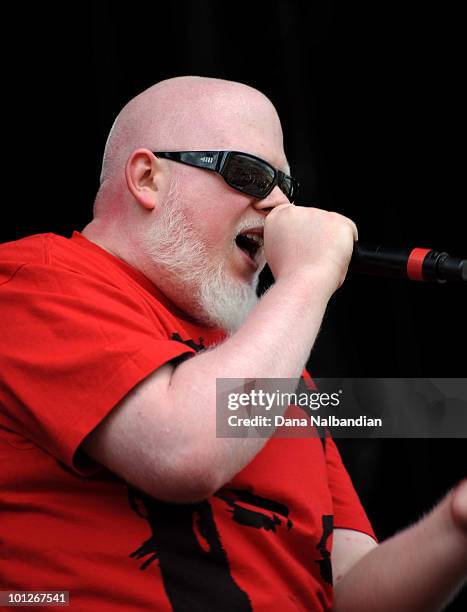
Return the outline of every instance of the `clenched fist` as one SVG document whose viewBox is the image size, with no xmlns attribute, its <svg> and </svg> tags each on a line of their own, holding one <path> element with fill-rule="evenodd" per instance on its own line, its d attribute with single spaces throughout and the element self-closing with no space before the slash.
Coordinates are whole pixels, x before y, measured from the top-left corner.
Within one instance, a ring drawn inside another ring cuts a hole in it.
<svg viewBox="0 0 467 612">
<path fill-rule="evenodd" d="M 326 283 L 332 294 L 344 281 L 352 253 L 354 243 L 358 238 L 357 229 L 353 221 L 337 213 L 314 208 L 301 207 L 290 204 L 281 204 L 273 209 L 266 218 L 264 230 L 264 246 L 266 259 L 276 280 L 301 272 L 309 273 L 310 279 L 317 278 Z"/>
</svg>

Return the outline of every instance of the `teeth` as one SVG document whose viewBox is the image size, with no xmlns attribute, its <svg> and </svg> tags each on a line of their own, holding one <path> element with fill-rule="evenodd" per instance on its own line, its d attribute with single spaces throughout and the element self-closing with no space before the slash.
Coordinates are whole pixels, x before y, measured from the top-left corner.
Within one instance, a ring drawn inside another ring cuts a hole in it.
<svg viewBox="0 0 467 612">
<path fill-rule="evenodd" d="M 262 247 L 264 243 L 262 236 L 258 235 L 259 234 L 248 233 L 246 234 L 244 234 L 244 236 L 258 244 L 259 247 Z"/>
</svg>

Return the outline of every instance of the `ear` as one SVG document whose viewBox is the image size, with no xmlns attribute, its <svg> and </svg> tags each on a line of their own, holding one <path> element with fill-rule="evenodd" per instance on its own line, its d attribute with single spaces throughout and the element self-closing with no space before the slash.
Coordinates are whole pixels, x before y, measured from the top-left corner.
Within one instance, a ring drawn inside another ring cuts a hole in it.
<svg viewBox="0 0 467 612">
<path fill-rule="evenodd" d="M 156 205 L 158 186 L 161 170 L 159 162 L 152 152 L 147 149 L 138 149 L 132 152 L 126 164 L 125 171 L 126 182 L 129 190 L 137 202 L 144 208 L 148 210 L 154 209 Z"/>
</svg>

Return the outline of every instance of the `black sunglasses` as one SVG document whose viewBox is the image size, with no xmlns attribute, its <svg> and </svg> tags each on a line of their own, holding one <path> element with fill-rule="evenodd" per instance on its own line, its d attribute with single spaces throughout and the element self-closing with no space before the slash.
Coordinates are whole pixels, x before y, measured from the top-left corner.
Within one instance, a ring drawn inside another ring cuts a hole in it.
<svg viewBox="0 0 467 612">
<path fill-rule="evenodd" d="M 213 171 L 221 175 L 228 185 L 242 192 L 259 199 L 266 198 L 277 184 L 291 203 L 296 196 L 299 184 L 297 180 L 274 168 L 267 162 L 251 154 L 233 151 L 178 151 L 176 152 L 153 152 L 156 157 L 162 158 Z"/>
</svg>

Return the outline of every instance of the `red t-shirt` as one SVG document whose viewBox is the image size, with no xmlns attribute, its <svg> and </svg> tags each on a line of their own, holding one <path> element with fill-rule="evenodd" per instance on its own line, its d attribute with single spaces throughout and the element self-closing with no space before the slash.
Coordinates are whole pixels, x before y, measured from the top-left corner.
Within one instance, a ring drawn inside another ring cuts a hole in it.
<svg viewBox="0 0 467 612">
<path fill-rule="evenodd" d="M 210 499 L 194 504 L 179 505 L 163 503 L 132 487 L 104 468 L 91 462 L 78 450 L 82 441 L 133 387 L 162 364 L 222 340 L 222 332 L 203 328 L 187 320 L 144 275 L 75 232 L 71 240 L 51 234 L 34 236 L 0 246 L 0 562 L 1 590 L 69 591 L 73 610 L 177 610 L 229 611 L 258 610 L 328 610 L 332 599 L 330 556 L 333 526 L 374 534 L 332 440 L 271 438 L 253 461 Z"/>
</svg>

